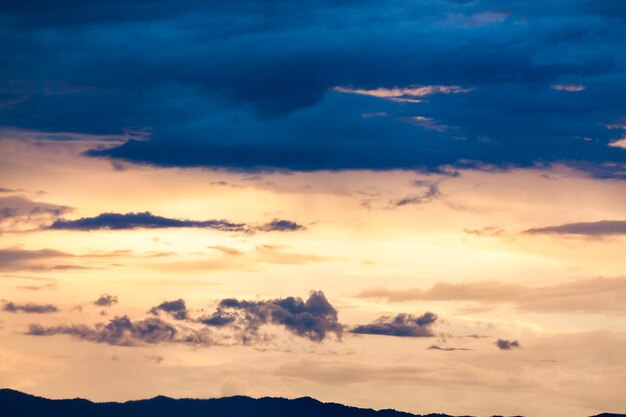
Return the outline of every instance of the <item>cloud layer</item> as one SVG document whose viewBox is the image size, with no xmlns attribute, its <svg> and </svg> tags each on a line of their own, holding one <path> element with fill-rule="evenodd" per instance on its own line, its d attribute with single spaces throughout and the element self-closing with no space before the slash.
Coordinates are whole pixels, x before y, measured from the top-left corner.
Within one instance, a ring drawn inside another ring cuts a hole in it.
<svg viewBox="0 0 626 417">
<path fill-rule="evenodd" d="M 605 128 L 625 117 L 626 83 L 623 44 L 626 13 L 620 0 L 550 0 L 540 3 L 495 0 L 416 2 L 406 0 L 360 3 L 357 11 L 352 1 L 291 3 L 283 0 L 271 3 L 247 0 L 226 4 L 193 0 L 182 5 L 170 0 L 148 0 L 117 8 L 115 13 L 104 13 L 102 0 L 79 2 L 9 2 L 1 10 L 4 64 L 0 70 L 0 125 L 67 136 L 64 132 L 123 136 L 124 130 L 150 130 L 109 148 L 93 148 L 87 155 L 165 166 L 195 166 L 234 169 L 289 169 L 293 170 L 422 168 L 434 171 L 443 165 L 507 167 L 562 162 L 605 176 L 622 176 L 626 151 L 609 146 L 622 132 Z M 382 117 L 362 118 L 361 114 L 386 114 Z"/>
<path fill-rule="evenodd" d="M 626 314 L 626 305 L 621 301 L 626 295 L 626 278 L 622 277 L 615 278 L 600 278 L 581 280 L 547 286 L 529 286 L 521 284 L 510 284 L 499 282 L 439 283 L 427 289 L 390 290 L 382 288 L 375 288 L 363 291 L 357 296 L 363 298 L 385 299 L 390 302 L 402 302 L 418 300 L 433 301 L 458 301 L 475 302 L 487 305 L 494 305 L 508 302 L 520 310 L 547 313 L 585 313 Z"/>
</svg>

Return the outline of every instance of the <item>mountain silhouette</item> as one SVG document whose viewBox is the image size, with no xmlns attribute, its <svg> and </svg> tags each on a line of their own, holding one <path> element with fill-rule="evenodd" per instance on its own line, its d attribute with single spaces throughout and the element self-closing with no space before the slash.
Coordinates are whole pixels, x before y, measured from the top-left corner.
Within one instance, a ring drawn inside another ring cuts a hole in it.
<svg viewBox="0 0 626 417">
<path fill-rule="evenodd" d="M 321 416 L 328 417 L 453 417 L 446 414 L 417 415 L 390 409 L 376 410 L 352 407 L 334 403 L 324 403 L 309 397 L 291 399 L 266 397 L 257 399 L 243 396 L 239 396 L 211 399 L 173 399 L 162 395 L 149 399 L 121 403 L 113 402 L 98 403 L 79 398 L 73 399 L 53 400 L 35 396 L 9 389 L 0 389 L 0 416 L 5 417 L 127 417 L 172 417 L 176 416 L 193 417 L 317 417 Z M 624 414 L 611 414 L 605 413 L 593 417 L 626 417 Z"/>
</svg>

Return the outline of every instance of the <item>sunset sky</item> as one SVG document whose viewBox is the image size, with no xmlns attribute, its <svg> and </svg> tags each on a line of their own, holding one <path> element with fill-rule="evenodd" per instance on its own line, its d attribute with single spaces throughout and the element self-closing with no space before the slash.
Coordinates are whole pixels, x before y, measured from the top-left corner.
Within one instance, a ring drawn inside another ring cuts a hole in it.
<svg viewBox="0 0 626 417">
<path fill-rule="evenodd" d="M 233 2 L 150 0 L 113 4 L 105 0 L 0 1 L 0 386 L 48 397 L 117 401 L 151 397 L 304 396 L 362 407 L 477 415 L 578 416 L 626 410 L 626 2 L 619 0 L 383 0 L 238 0 Z"/>
</svg>

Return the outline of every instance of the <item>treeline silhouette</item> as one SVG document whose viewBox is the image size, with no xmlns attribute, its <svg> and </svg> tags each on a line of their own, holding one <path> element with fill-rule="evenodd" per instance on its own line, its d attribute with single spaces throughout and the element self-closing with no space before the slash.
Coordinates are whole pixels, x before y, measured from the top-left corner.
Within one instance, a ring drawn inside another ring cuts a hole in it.
<svg viewBox="0 0 626 417">
<path fill-rule="evenodd" d="M 149 399 L 119 403 L 114 402 L 98 403 L 79 398 L 73 399 L 53 400 L 35 396 L 9 389 L 0 389 L 0 416 L 5 417 L 129 417 L 250 417 L 410 417 L 419 417 L 417 415 L 389 409 L 379 411 L 352 407 L 334 403 L 324 403 L 308 397 L 294 399 L 274 398 L 265 398 L 255 399 L 243 396 L 237 396 L 213 399 L 174 399 L 162 396 Z M 435 413 L 420 417 L 453 417 L 446 414 Z M 622 414 L 602 414 L 596 417 L 626 417 Z"/>
</svg>

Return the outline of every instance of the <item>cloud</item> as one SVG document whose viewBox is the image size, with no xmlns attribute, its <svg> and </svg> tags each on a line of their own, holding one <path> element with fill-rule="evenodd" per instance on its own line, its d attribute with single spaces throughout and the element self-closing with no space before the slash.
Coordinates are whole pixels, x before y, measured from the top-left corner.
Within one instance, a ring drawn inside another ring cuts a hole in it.
<svg viewBox="0 0 626 417">
<path fill-rule="evenodd" d="M 2 9 L 4 64 L 0 70 L 0 125 L 61 136 L 122 137 L 123 143 L 94 147 L 86 155 L 158 166 L 201 167 L 236 170 L 271 170 L 416 169 L 435 171 L 441 166 L 480 168 L 487 164 L 500 168 L 562 162 L 600 176 L 619 176 L 626 157 L 622 149 L 607 146 L 619 137 L 603 125 L 622 116 L 626 101 L 625 61 L 621 59 L 625 32 L 621 7 L 615 2 L 547 0 L 539 7 L 533 2 L 509 1 L 505 11 L 494 1 L 364 2 L 355 13 L 354 1 L 298 3 L 279 0 L 269 12 L 260 14 L 258 4 L 245 0 L 215 7 L 215 2 L 188 1 L 183 6 L 171 0 L 123 5 L 113 13 L 102 13 L 102 1 L 91 0 L 78 3 L 49 4 L 16 2 Z M 421 116 L 455 129 L 416 129 L 402 119 L 413 115 L 417 105 Z M 124 129 L 151 126 L 150 137 L 124 137 Z M 583 85 L 586 90 L 573 94 L 549 86 Z M 385 112 L 389 117 L 363 119 L 362 114 Z M 135 33 L 151 33 L 155 36 L 139 37 Z M 74 29 L 77 36 L 63 36 Z M 112 69 L 110 62 L 124 63 Z"/>
<path fill-rule="evenodd" d="M 498 339 L 495 343 L 499 349 L 504 350 L 510 350 L 520 348 L 520 344 L 517 340 L 513 340 L 513 341 L 502 339 Z"/>
<path fill-rule="evenodd" d="M 434 130 L 439 132 L 443 132 L 448 130 L 449 126 L 439 123 L 435 120 L 429 117 L 421 116 L 411 116 L 403 119 L 411 124 L 416 125 L 428 130 Z"/>
<path fill-rule="evenodd" d="M 16 248 L 5 248 L 0 250 L 0 270 L 29 270 L 33 271 L 50 270 L 61 270 L 82 269 L 85 267 L 64 263 L 56 263 L 69 260 L 74 257 L 70 254 L 52 249 L 47 249 L 31 250 Z"/>
<path fill-rule="evenodd" d="M 304 226 L 290 220 L 276 219 L 259 226 L 250 226 L 243 223 L 235 223 L 225 220 L 205 220 L 201 221 L 171 218 L 155 215 L 149 212 L 138 212 L 134 213 L 103 213 L 93 217 L 85 217 L 75 220 L 57 219 L 46 228 L 53 230 L 71 230 L 76 231 L 154 229 L 167 228 L 198 228 L 232 232 L 243 232 L 252 233 L 256 231 L 266 232 L 279 231 L 295 231 L 306 230 Z"/>
<path fill-rule="evenodd" d="M 386 99 L 409 98 L 414 97 L 424 97 L 436 94 L 452 94 L 465 93 L 471 91 L 471 89 L 459 86 L 431 85 L 422 86 L 398 87 L 387 88 L 381 87 L 373 89 L 363 89 L 347 87 L 342 87 L 338 86 L 333 88 L 333 91 L 341 93 L 355 94 L 369 96 Z"/>
<path fill-rule="evenodd" d="M 189 317 L 189 313 L 186 306 L 184 299 L 177 299 L 179 300 L 166 301 L 155 307 L 150 310 L 150 313 L 157 315 L 161 311 L 165 312 L 171 315 L 174 319 L 179 320 L 187 320 Z"/>
<path fill-rule="evenodd" d="M 571 84 L 555 84 L 551 86 L 551 88 L 557 91 L 576 92 L 584 91 L 585 87 L 581 85 Z"/>
<path fill-rule="evenodd" d="M 106 294 L 102 294 L 98 299 L 93 302 L 94 305 L 104 307 L 109 307 L 113 305 L 118 303 L 118 299 L 117 296 Z"/>
<path fill-rule="evenodd" d="M 338 322 L 337 312 L 321 291 L 313 291 L 306 301 L 298 297 L 289 297 L 257 301 L 238 300 L 233 298 L 224 299 L 219 302 L 214 312 L 193 318 L 183 299 L 164 302 L 148 311 L 155 316 L 162 312 L 168 313 L 177 323 L 169 323 L 159 317 L 151 317 L 133 321 L 127 315 L 117 316 L 106 323 L 98 323 L 93 326 L 81 324 L 66 324 L 55 326 L 45 326 L 35 323 L 30 325 L 27 334 L 34 336 L 50 336 L 62 334 L 92 342 L 121 346 L 138 346 L 146 344 L 171 343 L 180 343 L 194 345 L 214 345 L 225 339 L 232 340 L 233 336 L 243 344 L 250 344 L 267 340 L 268 336 L 261 333 L 261 327 L 267 325 L 280 326 L 295 335 L 316 342 L 322 342 L 332 334 L 339 338 L 342 334 L 344 326 Z M 211 330 L 221 330 L 222 333 L 213 334 Z M 11 304 L 11 308 L 16 311 L 19 307 Z"/>
<path fill-rule="evenodd" d="M 53 222 L 48 229 L 57 230 L 76 230 L 80 231 L 99 230 L 121 230 L 144 229 L 169 228 L 205 228 L 226 231 L 241 231 L 245 230 L 245 224 L 232 223 L 225 220 L 211 220 L 201 221 L 177 219 L 158 216 L 154 215 L 149 212 L 123 214 L 117 213 L 103 213 L 93 217 L 86 217 L 74 220 L 70 220 L 60 219 Z"/>
<path fill-rule="evenodd" d="M 609 145 L 610 147 L 614 147 L 619 148 L 626 149 L 626 138 L 623 138 L 618 140 L 610 142 Z"/>
<path fill-rule="evenodd" d="M 173 343 L 211 344 L 206 335 L 186 329 L 182 330 L 155 317 L 134 321 L 130 320 L 127 315 L 115 317 L 107 323 L 99 323 L 92 327 L 79 324 L 75 325 L 63 325 L 47 327 L 37 324 L 31 324 L 26 334 L 33 336 L 49 336 L 63 334 L 91 342 L 108 344 L 118 346 L 138 346 L 148 344 Z"/>
<path fill-rule="evenodd" d="M 616 278 L 599 278 L 574 281 L 545 286 L 532 286 L 489 281 L 465 283 L 439 283 L 425 290 L 420 289 L 392 290 L 381 288 L 374 288 L 363 291 L 356 296 L 362 298 L 370 298 L 385 299 L 390 302 L 403 302 L 419 300 L 430 301 L 467 301 L 490 305 L 502 303 L 509 303 L 519 310 L 546 313 L 568 313 L 613 314 L 626 315 L 626 305 L 621 301 L 626 295 L 626 276 Z"/>
<path fill-rule="evenodd" d="M 104 260 L 132 254 L 131 250 L 123 250 L 108 252 L 96 252 L 80 254 L 73 254 L 53 249 L 24 249 L 17 247 L 11 247 L 9 248 L 0 248 L 0 270 L 18 270 L 41 271 L 61 271 L 84 270 L 98 268 L 95 263 L 100 260 Z M 149 252 L 147 255 L 139 255 L 146 257 L 162 256 L 162 253 Z M 90 260 L 89 266 L 85 266 L 85 260 Z"/>
<path fill-rule="evenodd" d="M 218 252 L 217 256 L 211 256 L 208 260 L 206 255 L 203 255 L 200 260 L 193 260 L 163 263 L 152 266 L 160 270 L 183 271 L 213 271 L 242 270 L 257 270 L 260 266 L 269 264 L 286 265 L 302 265 L 311 263 L 332 261 L 339 258 L 307 253 L 292 252 L 288 246 L 280 245 L 257 245 L 254 250 L 245 252 L 233 248 L 222 246 L 211 246 L 210 248 Z"/>
<path fill-rule="evenodd" d="M 417 193 L 412 194 L 399 199 L 390 201 L 389 206 L 392 207 L 400 207 L 410 205 L 417 205 L 430 202 L 438 198 L 442 197 L 442 193 L 440 191 L 438 182 L 420 181 L 414 181 L 412 185 L 418 190 Z"/>
<path fill-rule="evenodd" d="M 290 297 L 260 301 L 251 301 L 232 299 L 225 299 L 220 302 L 216 310 L 212 315 L 202 317 L 198 320 L 206 325 L 221 327 L 227 325 L 237 325 L 244 329 L 244 340 L 250 340 L 256 338 L 260 327 L 267 324 L 277 325 L 300 337 L 304 337 L 316 342 L 320 342 L 326 339 L 331 333 L 340 338 L 344 327 L 338 322 L 337 312 L 321 291 L 313 291 L 306 301 L 298 297 Z"/>
<path fill-rule="evenodd" d="M 38 314 L 55 313 L 59 311 L 57 307 L 51 304 L 36 304 L 32 303 L 20 304 L 16 304 L 12 302 L 6 302 L 3 307 L 2 311 L 13 313 L 31 313 Z"/>
<path fill-rule="evenodd" d="M 465 348 L 447 347 L 443 347 L 436 345 L 432 345 L 428 347 L 428 350 L 448 351 L 471 351 L 474 349 Z"/>
<path fill-rule="evenodd" d="M 572 235 L 591 236 L 596 237 L 609 236 L 626 235 L 626 221 L 616 220 L 601 220 L 603 221 L 571 223 L 555 226 L 528 229 L 523 233 L 532 234 L 553 234 Z"/>
<path fill-rule="evenodd" d="M 67 206 L 41 202 L 34 201 L 22 196 L 5 196 L 0 198 L 0 231 L 5 232 L 12 232 L 30 230 L 35 230 L 49 224 L 63 215 L 73 210 Z"/>
<path fill-rule="evenodd" d="M 292 221 L 280 219 L 275 219 L 270 222 L 263 225 L 257 228 L 257 230 L 266 232 L 277 231 L 297 231 L 306 229 L 305 227 L 299 224 Z"/>
<path fill-rule="evenodd" d="M 416 316 L 411 314 L 400 313 L 394 317 L 385 316 L 381 317 L 372 323 L 364 325 L 358 325 L 349 331 L 353 332 L 351 333 L 405 337 L 430 337 L 434 336 L 432 328 L 438 318 L 434 313 L 427 312 L 420 316 Z"/>
</svg>

